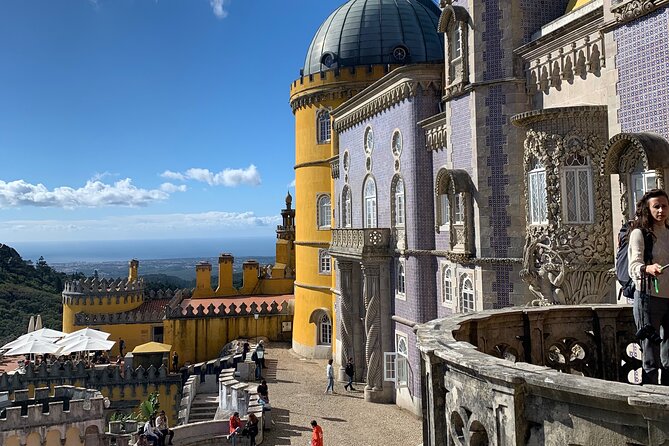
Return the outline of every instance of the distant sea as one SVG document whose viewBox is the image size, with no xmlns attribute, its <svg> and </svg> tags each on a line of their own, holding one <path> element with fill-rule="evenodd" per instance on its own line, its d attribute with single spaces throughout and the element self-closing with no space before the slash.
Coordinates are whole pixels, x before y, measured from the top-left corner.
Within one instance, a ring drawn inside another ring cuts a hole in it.
<svg viewBox="0 0 669 446">
<path fill-rule="evenodd" d="M 140 260 L 192 258 L 207 258 L 216 257 L 221 253 L 230 253 L 237 257 L 256 257 L 275 256 L 275 237 L 240 237 L 231 238 L 152 240 L 81 241 L 53 242 L 7 242 L 6 244 L 16 249 L 24 260 L 36 260 L 42 255 L 48 263 L 126 261 L 134 258 Z"/>
</svg>

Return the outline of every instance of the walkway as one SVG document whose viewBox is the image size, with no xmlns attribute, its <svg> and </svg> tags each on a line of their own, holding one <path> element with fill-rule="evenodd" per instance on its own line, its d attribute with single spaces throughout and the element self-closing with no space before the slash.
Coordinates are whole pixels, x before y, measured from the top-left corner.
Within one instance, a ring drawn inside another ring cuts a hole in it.
<svg viewBox="0 0 669 446">
<path fill-rule="evenodd" d="M 311 435 L 310 420 L 315 419 L 323 428 L 326 446 L 382 446 L 389 445 L 416 446 L 422 444 L 422 421 L 408 412 L 401 410 L 394 405 L 385 405 L 366 403 L 363 398 L 362 385 L 358 385 L 358 392 L 350 393 L 343 389 L 343 383 L 335 383 L 336 395 L 324 395 L 326 360 L 305 360 L 299 358 L 291 352 L 288 345 L 272 343 L 267 348 L 267 369 L 265 374 L 268 384 L 274 425 L 270 431 L 266 431 L 262 446 L 279 445 L 307 445 Z"/>
</svg>

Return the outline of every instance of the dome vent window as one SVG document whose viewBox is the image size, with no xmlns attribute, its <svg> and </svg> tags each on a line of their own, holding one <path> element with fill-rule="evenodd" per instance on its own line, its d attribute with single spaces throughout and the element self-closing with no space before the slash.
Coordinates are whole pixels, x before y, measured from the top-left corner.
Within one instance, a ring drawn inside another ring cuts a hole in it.
<svg viewBox="0 0 669 446">
<path fill-rule="evenodd" d="M 393 59 L 397 62 L 402 63 L 407 62 L 409 55 L 408 49 L 404 46 L 402 45 L 398 45 L 393 49 L 392 53 Z"/>
<path fill-rule="evenodd" d="M 321 64 L 326 67 L 329 68 L 334 68 L 336 65 L 337 60 L 336 55 L 330 52 L 327 52 L 322 55 L 321 60 Z"/>
</svg>

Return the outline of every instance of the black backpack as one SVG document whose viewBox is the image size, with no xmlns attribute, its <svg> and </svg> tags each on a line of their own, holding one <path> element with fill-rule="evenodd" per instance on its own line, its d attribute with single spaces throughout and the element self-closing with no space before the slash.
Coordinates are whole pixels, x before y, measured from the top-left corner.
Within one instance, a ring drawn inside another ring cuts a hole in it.
<svg viewBox="0 0 669 446">
<path fill-rule="evenodd" d="M 615 264 L 617 280 L 621 286 L 620 294 L 628 298 L 634 298 L 635 282 L 629 275 L 629 266 L 628 251 L 629 235 L 632 231 L 631 222 L 626 222 L 622 226 L 618 235 L 618 247 Z M 647 265 L 652 262 L 653 236 L 651 232 L 642 229 L 644 240 L 644 261 Z"/>
</svg>

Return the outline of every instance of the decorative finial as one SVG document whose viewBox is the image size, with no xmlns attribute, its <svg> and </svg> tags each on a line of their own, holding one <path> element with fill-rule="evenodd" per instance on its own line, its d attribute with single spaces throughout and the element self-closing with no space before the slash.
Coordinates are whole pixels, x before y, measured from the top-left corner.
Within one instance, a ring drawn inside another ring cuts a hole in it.
<svg viewBox="0 0 669 446">
<path fill-rule="evenodd" d="M 286 205 L 289 209 L 292 203 L 292 197 L 289 191 L 288 191 L 287 195 L 285 199 L 285 200 Z"/>
</svg>

